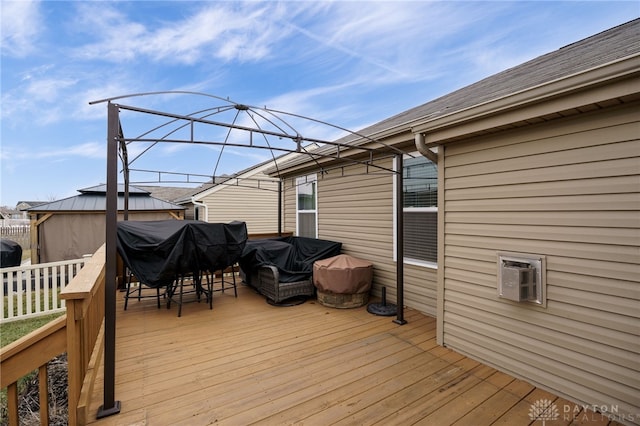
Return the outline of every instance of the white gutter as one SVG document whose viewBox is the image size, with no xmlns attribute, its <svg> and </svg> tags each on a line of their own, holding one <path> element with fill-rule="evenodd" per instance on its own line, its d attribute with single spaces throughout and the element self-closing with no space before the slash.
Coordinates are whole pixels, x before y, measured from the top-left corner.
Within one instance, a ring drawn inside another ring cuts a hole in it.
<svg viewBox="0 0 640 426">
<path fill-rule="evenodd" d="M 205 203 L 196 201 L 195 196 L 192 196 L 191 199 L 192 204 L 197 207 L 204 207 L 204 217 L 205 215 L 204 221 L 203 219 L 199 219 L 206 222 L 208 222 L 208 207 Z"/>
</svg>

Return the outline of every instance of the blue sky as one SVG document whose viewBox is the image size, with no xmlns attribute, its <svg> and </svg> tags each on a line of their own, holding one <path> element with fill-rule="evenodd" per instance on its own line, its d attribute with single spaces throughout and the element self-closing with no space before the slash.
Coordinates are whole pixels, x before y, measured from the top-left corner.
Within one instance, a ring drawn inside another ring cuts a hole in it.
<svg viewBox="0 0 640 426">
<path fill-rule="evenodd" d="M 207 93 L 215 97 L 178 95 L 130 97 L 119 100 L 123 104 L 186 114 L 224 103 L 225 97 L 238 103 L 271 108 L 356 130 L 438 97 L 510 67 L 640 16 L 639 1 L 513 1 L 310 2 L 156 1 L 1 1 L 2 20 L 0 142 L 0 205 L 13 206 L 20 200 L 53 201 L 78 194 L 76 190 L 106 182 L 106 103 L 90 105 L 91 101 L 138 93 L 172 91 Z M 224 149 L 221 156 L 219 147 L 201 147 L 195 150 L 173 144 L 158 144 L 136 161 L 137 168 L 203 174 L 233 173 L 270 158 L 267 150 Z M 298 120 L 293 126 L 306 137 L 331 140 L 339 136 L 335 129 Z M 156 124 L 132 116 L 123 124 L 125 136 L 138 136 Z M 130 158 L 143 151 L 132 147 Z"/>
</svg>

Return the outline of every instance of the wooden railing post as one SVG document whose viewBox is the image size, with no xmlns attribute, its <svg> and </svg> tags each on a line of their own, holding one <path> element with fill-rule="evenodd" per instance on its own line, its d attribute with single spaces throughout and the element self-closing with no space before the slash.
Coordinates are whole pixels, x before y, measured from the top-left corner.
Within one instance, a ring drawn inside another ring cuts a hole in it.
<svg viewBox="0 0 640 426">
<path fill-rule="evenodd" d="M 61 293 L 61 297 L 67 301 L 67 325 L 68 393 L 69 424 L 83 424 L 87 418 L 84 407 L 78 406 L 83 391 L 86 392 L 92 389 L 83 389 L 83 385 L 89 366 L 90 360 L 104 320 L 105 266 L 105 246 L 103 245 L 85 265 L 71 283 Z"/>
</svg>

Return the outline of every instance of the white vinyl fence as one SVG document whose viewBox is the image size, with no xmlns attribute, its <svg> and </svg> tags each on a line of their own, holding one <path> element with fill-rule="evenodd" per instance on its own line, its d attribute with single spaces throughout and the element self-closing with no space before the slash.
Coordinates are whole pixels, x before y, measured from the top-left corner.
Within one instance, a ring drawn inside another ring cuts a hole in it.
<svg viewBox="0 0 640 426">
<path fill-rule="evenodd" d="M 30 227 L 28 222 L 25 224 L 23 220 L 12 219 L 8 220 L 1 220 L 0 229 L 0 237 L 14 241 L 18 243 L 24 251 L 30 249 Z"/>
<path fill-rule="evenodd" d="M 65 301 L 59 298 L 60 291 L 68 284 L 84 265 L 86 259 L 76 259 L 64 261 L 6 268 L 0 268 L 0 274 L 2 278 L 2 285 L 0 289 L 0 295 L 3 302 L 0 306 L 0 323 L 64 311 L 65 307 Z"/>
</svg>

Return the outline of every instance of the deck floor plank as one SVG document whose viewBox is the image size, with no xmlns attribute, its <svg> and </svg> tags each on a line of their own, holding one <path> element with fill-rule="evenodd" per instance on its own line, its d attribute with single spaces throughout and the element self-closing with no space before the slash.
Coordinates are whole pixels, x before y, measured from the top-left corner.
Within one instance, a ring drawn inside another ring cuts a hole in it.
<svg viewBox="0 0 640 426">
<path fill-rule="evenodd" d="M 121 402 L 122 413 L 98 420 L 94 417 L 102 403 L 103 375 L 99 374 L 88 415 L 95 426 L 126 425 L 287 425 L 437 425 L 458 424 L 489 425 L 530 424 L 529 409 L 534 402 L 543 398 L 560 401 L 558 397 L 436 344 L 436 320 L 409 308 L 405 312 L 406 325 L 393 323 L 394 318 L 370 315 L 365 308 L 333 309 L 311 300 L 296 306 L 280 307 L 267 304 L 262 297 L 246 286 L 238 285 L 238 298 L 230 291 L 214 293 L 212 311 L 205 302 L 183 304 L 181 317 L 177 317 L 177 306 L 157 308 L 155 299 L 131 300 L 126 312 L 119 297 L 117 312 L 115 397 Z"/>
</svg>

